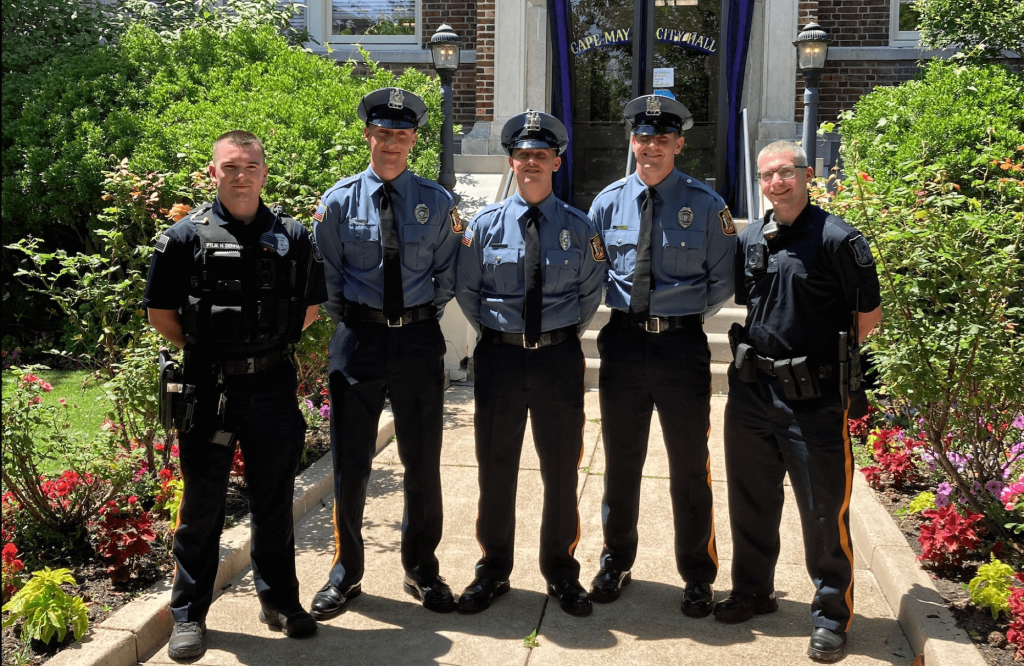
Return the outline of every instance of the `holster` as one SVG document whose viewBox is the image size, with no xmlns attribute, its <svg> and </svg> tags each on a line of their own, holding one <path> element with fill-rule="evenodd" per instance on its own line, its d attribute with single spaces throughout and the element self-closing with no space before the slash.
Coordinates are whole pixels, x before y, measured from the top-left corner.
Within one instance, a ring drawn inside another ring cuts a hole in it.
<svg viewBox="0 0 1024 666">
<path fill-rule="evenodd" d="M 755 381 L 757 372 L 756 359 L 756 351 L 751 345 L 744 343 L 738 343 L 734 350 L 734 364 L 737 370 L 737 378 L 746 383 L 751 383 Z"/>
<path fill-rule="evenodd" d="M 158 401 L 160 422 L 166 431 L 176 427 L 180 433 L 186 433 L 192 428 L 195 399 L 195 386 L 184 383 L 182 371 L 168 350 L 161 350 L 158 357 L 159 375 L 159 384 Z"/>
<path fill-rule="evenodd" d="M 791 359 L 783 359 L 775 361 L 773 368 L 775 375 L 781 384 L 786 398 L 790 400 L 807 400 L 821 397 L 820 387 L 817 380 L 817 369 L 810 364 L 806 356 L 805 356 Z"/>
</svg>

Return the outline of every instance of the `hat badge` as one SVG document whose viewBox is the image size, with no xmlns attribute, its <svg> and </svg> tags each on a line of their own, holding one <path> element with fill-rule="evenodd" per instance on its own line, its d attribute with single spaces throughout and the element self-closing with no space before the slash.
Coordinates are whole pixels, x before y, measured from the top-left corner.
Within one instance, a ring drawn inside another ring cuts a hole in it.
<svg viewBox="0 0 1024 666">
<path fill-rule="evenodd" d="M 404 94 L 401 89 L 391 89 L 388 105 L 389 108 L 396 109 L 404 109 Z"/>
<path fill-rule="evenodd" d="M 652 95 L 647 97 L 646 115 L 651 116 L 656 116 L 661 115 L 661 102 L 658 98 L 658 96 Z"/>
<path fill-rule="evenodd" d="M 540 113 L 536 111 L 526 111 L 526 118 L 525 131 L 538 131 L 541 126 L 541 120 Z"/>
</svg>

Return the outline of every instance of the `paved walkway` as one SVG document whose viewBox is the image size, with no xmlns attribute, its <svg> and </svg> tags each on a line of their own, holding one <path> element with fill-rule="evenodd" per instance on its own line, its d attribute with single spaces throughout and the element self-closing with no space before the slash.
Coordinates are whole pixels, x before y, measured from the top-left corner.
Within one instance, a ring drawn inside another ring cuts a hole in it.
<svg viewBox="0 0 1024 666">
<path fill-rule="evenodd" d="M 375 459 L 365 517 L 366 570 L 362 595 L 351 602 L 343 615 L 321 624 L 316 636 L 301 640 L 288 639 L 259 623 L 251 572 L 241 573 L 215 602 L 208 618 L 207 653 L 198 664 L 224 666 L 242 664 L 255 666 L 400 665 L 520 666 L 606 664 L 811 664 L 805 655 L 810 628 L 809 612 L 813 589 L 805 571 L 798 516 L 789 490 L 782 526 L 784 537 L 777 575 L 780 612 L 738 625 L 723 625 L 709 618 L 694 620 L 679 613 L 682 585 L 674 566 L 666 458 L 660 427 L 655 419 L 644 473 L 639 552 L 632 583 L 613 605 L 595 605 L 592 617 L 572 618 L 546 595 L 537 564 L 541 489 L 538 461 L 528 427 L 521 465 L 517 506 L 517 560 L 510 593 L 497 599 L 491 608 L 477 615 L 435 614 L 420 607 L 403 591 L 398 539 L 403 507 L 401 487 L 402 469 L 393 442 Z M 480 553 L 473 535 L 478 493 L 473 438 L 472 388 L 457 386 L 447 391 L 442 469 L 446 516 L 439 556 L 442 572 L 457 595 L 473 578 L 473 566 Z M 856 613 L 845 664 L 910 664 L 914 654 L 858 551 L 856 579 Z M 579 507 L 583 534 L 577 551 L 585 586 L 596 571 L 602 542 L 600 520 L 604 462 L 596 391 L 586 394 L 585 450 L 579 473 Z M 325 579 L 333 555 L 330 497 L 297 526 L 298 571 L 306 606 Z M 727 594 L 732 552 L 724 478 L 722 419 L 725 398 L 715 397 L 712 404 L 712 472 L 721 570 L 715 592 L 720 601 Z M 145 663 L 171 664 L 164 648 Z M 537 647 L 525 647 L 523 639 L 536 630 Z"/>
</svg>

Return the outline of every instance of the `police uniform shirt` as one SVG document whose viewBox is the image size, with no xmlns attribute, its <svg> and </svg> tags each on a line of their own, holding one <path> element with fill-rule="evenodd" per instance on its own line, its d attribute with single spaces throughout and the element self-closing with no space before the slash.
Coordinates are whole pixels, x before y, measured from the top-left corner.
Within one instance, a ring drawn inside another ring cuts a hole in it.
<svg viewBox="0 0 1024 666">
<path fill-rule="evenodd" d="M 360 174 L 342 180 L 324 194 L 315 216 L 320 218 L 313 231 L 324 259 L 329 298 L 327 309 L 334 321 L 340 321 L 344 300 L 380 310 L 383 306 L 383 255 L 381 242 L 379 209 L 384 182 L 370 167 Z M 460 236 L 453 232 L 450 213 L 454 205 L 451 195 L 437 183 L 418 176 L 407 170 L 390 182 L 394 188 L 392 203 L 402 262 L 403 299 L 407 308 L 433 303 L 442 308 L 454 295 L 456 255 Z"/>
<path fill-rule="evenodd" d="M 709 317 L 720 309 L 732 294 L 734 286 L 733 261 L 736 244 L 735 231 L 722 198 L 701 182 L 674 169 L 663 181 L 653 188 L 657 193 L 654 205 L 651 239 L 651 278 L 650 315 L 663 317 L 699 314 Z M 627 178 L 609 185 L 594 199 L 589 215 L 602 234 L 610 263 L 606 283 L 606 304 L 614 309 L 628 312 L 641 218 L 641 208 L 646 197 L 646 186 L 635 172 Z"/>
<path fill-rule="evenodd" d="M 503 201 L 486 207 L 476 215 L 466 229 L 459 258 L 456 297 L 465 314 L 477 325 L 504 332 L 525 333 L 524 306 L 526 287 L 524 269 L 526 220 L 530 205 L 517 193 Z M 593 226 L 582 212 L 560 201 L 553 194 L 537 205 L 540 215 L 539 233 L 542 273 L 542 332 L 575 325 L 584 330 L 596 312 L 600 300 L 602 279 L 607 265 Z"/>
<path fill-rule="evenodd" d="M 763 237 L 764 217 L 749 226 L 740 235 L 740 248 L 735 265 L 737 285 L 736 303 L 748 306 L 747 325 L 749 342 L 760 354 L 772 358 L 791 358 L 805 355 L 823 360 L 836 358 L 838 333 L 852 326 L 851 313 L 856 307 L 861 312 L 871 312 L 880 305 L 880 290 L 875 266 L 867 240 L 855 229 L 841 219 L 809 204 L 791 225 L 778 225 L 779 233 L 771 242 Z M 855 305 L 859 288 L 859 304 Z"/>
<path fill-rule="evenodd" d="M 287 223 L 274 225 L 277 216 L 261 201 L 254 220 L 249 225 L 233 217 L 216 198 L 211 207 L 202 212 L 196 212 L 179 221 L 166 230 L 158 240 L 151 264 L 142 307 L 167 310 L 177 310 L 188 305 L 192 264 L 200 257 L 200 241 L 195 223 L 206 218 L 210 224 L 222 225 L 245 246 L 256 246 L 261 236 L 275 225 L 277 232 L 285 234 L 288 247 L 283 257 L 296 261 L 296 265 L 304 270 L 308 264 L 313 247 L 308 231 L 302 224 L 289 218 Z M 307 305 L 315 305 L 327 301 L 326 285 L 323 278 L 323 263 L 314 260 L 309 278 L 314 283 Z"/>
</svg>

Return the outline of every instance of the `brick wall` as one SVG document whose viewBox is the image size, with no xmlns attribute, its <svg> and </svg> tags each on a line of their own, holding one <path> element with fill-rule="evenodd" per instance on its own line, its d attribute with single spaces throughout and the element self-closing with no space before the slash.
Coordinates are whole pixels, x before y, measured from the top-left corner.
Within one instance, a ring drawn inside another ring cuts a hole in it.
<svg viewBox="0 0 1024 666">
<path fill-rule="evenodd" d="M 497 0 L 478 0 L 476 4 L 477 8 L 477 35 L 476 39 L 477 51 L 476 74 L 476 112 L 475 117 L 477 121 L 488 122 L 494 120 L 494 73 L 495 35 L 495 5 Z"/>
</svg>

